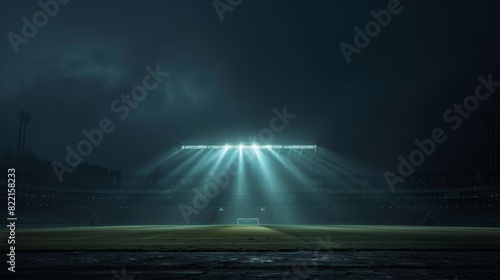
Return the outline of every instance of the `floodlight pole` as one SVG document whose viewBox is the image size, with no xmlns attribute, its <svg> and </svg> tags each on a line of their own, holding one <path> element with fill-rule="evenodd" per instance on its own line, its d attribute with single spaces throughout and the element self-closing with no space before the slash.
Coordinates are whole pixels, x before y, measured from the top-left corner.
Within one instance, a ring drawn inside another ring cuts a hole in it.
<svg viewBox="0 0 500 280">
<path fill-rule="evenodd" d="M 31 114 L 23 110 L 19 112 L 20 124 L 19 129 L 17 146 L 16 153 L 16 164 L 19 165 L 23 162 L 22 161 L 24 154 L 26 138 L 26 126 L 30 125 L 31 119 Z"/>
</svg>

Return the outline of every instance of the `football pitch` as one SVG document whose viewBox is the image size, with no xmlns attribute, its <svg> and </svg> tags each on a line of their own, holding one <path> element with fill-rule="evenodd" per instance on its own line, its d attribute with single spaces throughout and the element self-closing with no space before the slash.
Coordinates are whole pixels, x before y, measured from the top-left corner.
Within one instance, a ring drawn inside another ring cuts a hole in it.
<svg viewBox="0 0 500 280">
<path fill-rule="evenodd" d="M 140 250 L 147 251 L 293 251 L 334 250 L 500 250 L 500 228 L 472 227 L 444 227 L 361 225 L 264 225 L 256 226 L 212 225 L 166 226 L 119 226 L 46 228 L 18 229 L 16 239 L 16 250 L 21 251 L 114 251 Z"/>
</svg>

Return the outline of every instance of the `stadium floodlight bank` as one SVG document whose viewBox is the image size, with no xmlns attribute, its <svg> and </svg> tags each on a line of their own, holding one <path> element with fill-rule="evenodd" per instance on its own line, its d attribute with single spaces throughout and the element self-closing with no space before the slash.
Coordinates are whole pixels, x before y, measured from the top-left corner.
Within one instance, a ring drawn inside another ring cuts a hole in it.
<svg viewBox="0 0 500 280">
<path fill-rule="evenodd" d="M 237 225 L 251 225 L 253 226 L 258 225 L 256 226 L 260 225 L 259 218 L 237 218 Z"/>
<path fill-rule="evenodd" d="M 187 150 L 220 150 L 239 149 L 243 150 L 256 149 L 281 150 L 281 149 L 300 150 L 316 150 L 317 146 L 315 145 L 183 145 L 180 149 Z"/>
</svg>

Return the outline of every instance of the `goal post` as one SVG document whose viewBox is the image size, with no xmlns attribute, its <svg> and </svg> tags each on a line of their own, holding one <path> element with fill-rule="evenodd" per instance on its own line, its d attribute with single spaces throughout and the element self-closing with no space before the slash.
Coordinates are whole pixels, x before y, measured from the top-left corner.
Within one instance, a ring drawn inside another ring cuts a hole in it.
<svg viewBox="0 0 500 280">
<path fill-rule="evenodd" d="M 259 218 L 237 218 L 237 225 L 250 225 L 254 226 L 257 225 L 257 227 L 260 223 Z"/>
</svg>

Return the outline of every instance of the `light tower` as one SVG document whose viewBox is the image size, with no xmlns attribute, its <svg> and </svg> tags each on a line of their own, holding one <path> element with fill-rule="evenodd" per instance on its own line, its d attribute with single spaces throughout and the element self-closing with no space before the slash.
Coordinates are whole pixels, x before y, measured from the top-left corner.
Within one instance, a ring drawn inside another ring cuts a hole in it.
<svg viewBox="0 0 500 280">
<path fill-rule="evenodd" d="M 26 136 L 26 126 L 30 125 L 31 119 L 31 114 L 23 110 L 19 112 L 20 124 L 18 138 L 16 154 L 16 162 L 18 165 L 22 163 L 25 148 Z"/>
</svg>

